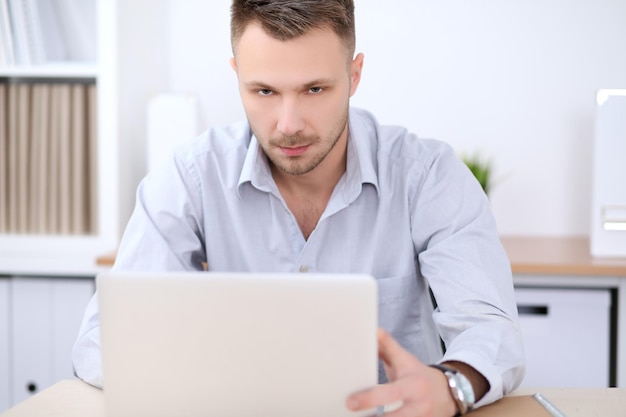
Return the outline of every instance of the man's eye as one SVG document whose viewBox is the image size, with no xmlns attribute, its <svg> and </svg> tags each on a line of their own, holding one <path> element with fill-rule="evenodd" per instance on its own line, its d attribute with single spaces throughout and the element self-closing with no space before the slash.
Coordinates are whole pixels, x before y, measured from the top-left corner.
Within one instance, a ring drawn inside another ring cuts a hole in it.
<svg viewBox="0 0 626 417">
<path fill-rule="evenodd" d="M 321 87 L 311 87 L 309 90 L 310 93 L 315 94 L 321 93 L 323 90 L 323 88 Z"/>
<path fill-rule="evenodd" d="M 258 94 L 262 96 L 268 96 L 272 94 L 272 90 L 266 89 L 260 89 L 259 91 L 258 89 Z"/>
</svg>

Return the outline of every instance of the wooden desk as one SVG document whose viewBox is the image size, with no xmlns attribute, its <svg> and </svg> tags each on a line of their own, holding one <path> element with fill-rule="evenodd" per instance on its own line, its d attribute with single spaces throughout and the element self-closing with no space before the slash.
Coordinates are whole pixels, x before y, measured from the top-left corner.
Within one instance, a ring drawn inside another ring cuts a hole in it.
<svg viewBox="0 0 626 417">
<path fill-rule="evenodd" d="M 105 417 L 102 391 L 92 387 L 78 380 L 64 380 L 24 401 L 1 415 L 1 417 L 34 417 L 38 416 L 59 417 Z M 541 392 L 548 399 L 568 417 L 585 417 L 592 416 L 613 417 L 624 416 L 626 408 L 626 388 L 570 389 L 550 388 L 537 390 L 527 389 L 517 391 L 511 395 L 529 395 L 537 391 Z M 472 412 L 471 417 L 485 417 L 494 415 L 495 406 L 487 406 Z M 518 412 L 524 410 L 514 410 L 510 415 L 526 415 Z M 501 412 L 499 416 L 506 417 Z"/>
<path fill-rule="evenodd" d="M 39 416 L 56 417 L 105 417 L 104 406 L 104 400 L 102 391 L 87 384 L 79 380 L 63 380 L 22 402 L 0 415 L 2 417 L 35 417 Z"/>
<path fill-rule="evenodd" d="M 501 237 L 502 243 L 509 257 L 514 274 L 545 274 L 556 275 L 617 276 L 626 277 L 626 255 L 622 258 L 593 258 L 590 253 L 588 237 Z"/>
<path fill-rule="evenodd" d="M 505 236 L 500 238 L 510 259 L 513 273 L 526 274 L 551 274 L 574 275 L 609 276 L 626 276 L 626 253 L 624 258 L 594 258 L 590 255 L 589 246 L 589 238 L 585 237 L 523 237 Z M 98 257 L 96 261 L 97 265 L 105 267 L 114 265 L 116 253 L 109 253 Z"/>
<path fill-rule="evenodd" d="M 100 256 L 96 259 L 96 263 L 98 266 L 107 267 L 111 267 L 114 265 L 116 257 L 116 253 L 108 253 L 110 254 L 105 254 Z"/>
</svg>

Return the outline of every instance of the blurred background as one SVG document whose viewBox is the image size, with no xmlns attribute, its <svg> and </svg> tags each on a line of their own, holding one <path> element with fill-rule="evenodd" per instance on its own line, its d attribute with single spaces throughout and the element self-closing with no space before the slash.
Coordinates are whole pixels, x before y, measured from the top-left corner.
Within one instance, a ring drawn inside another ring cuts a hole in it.
<svg viewBox="0 0 626 417">
<path fill-rule="evenodd" d="M 447 140 L 461 155 L 478 153 L 493 161 L 493 182 L 489 196 L 502 235 L 588 235 L 590 227 L 592 156 L 597 89 L 626 87 L 626 24 L 626 0 L 559 0 L 545 1 L 449 0 L 437 1 L 415 0 L 355 0 L 357 31 L 357 51 L 365 53 L 364 77 L 351 105 L 371 110 L 382 123 L 404 125 L 420 136 Z M 201 127 L 224 125 L 243 117 L 234 74 L 227 63 L 231 55 L 229 40 L 229 2 L 208 2 L 196 0 L 172 0 L 169 5 L 167 44 L 155 46 L 169 49 L 169 82 L 172 91 L 196 93 L 199 98 Z"/>
</svg>

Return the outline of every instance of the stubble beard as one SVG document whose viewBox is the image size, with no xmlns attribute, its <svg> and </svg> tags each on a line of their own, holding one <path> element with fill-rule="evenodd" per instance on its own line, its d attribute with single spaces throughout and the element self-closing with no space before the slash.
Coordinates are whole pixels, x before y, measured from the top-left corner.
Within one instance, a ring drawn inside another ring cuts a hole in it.
<svg viewBox="0 0 626 417">
<path fill-rule="evenodd" d="M 305 136 L 300 134 L 270 139 L 266 146 L 263 141 L 259 140 L 260 145 L 267 156 L 271 164 L 286 174 L 298 176 L 306 174 L 310 172 L 320 165 L 323 161 L 335 147 L 347 127 L 348 119 L 348 109 L 346 108 L 343 116 L 337 122 L 333 129 L 328 136 L 333 139 L 329 142 L 324 141 L 318 136 Z M 312 147 L 321 143 L 330 143 L 330 145 L 318 150 L 313 154 L 302 156 L 287 156 L 280 154 L 277 147 L 294 147 L 311 145 Z M 254 128 L 252 127 L 253 132 L 258 139 L 259 137 L 255 132 Z"/>
</svg>

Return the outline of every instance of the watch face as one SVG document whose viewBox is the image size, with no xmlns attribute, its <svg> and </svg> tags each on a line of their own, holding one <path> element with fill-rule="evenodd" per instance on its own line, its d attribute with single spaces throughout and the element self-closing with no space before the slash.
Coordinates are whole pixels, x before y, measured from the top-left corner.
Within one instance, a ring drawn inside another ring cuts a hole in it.
<svg viewBox="0 0 626 417">
<path fill-rule="evenodd" d="M 442 371 L 447 377 L 451 393 L 456 403 L 459 410 L 459 414 L 462 415 L 472 410 L 475 400 L 473 388 L 469 380 L 457 370 L 440 364 L 429 365 Z"/>
<path fill-rule="evenodd" d="M 458 383 L 458 387 L 463 396 L 462 400 L 467 406 L 469 408 L 473 407 L 475 400 L 475 398 L 472 385 L 469 381 L 465 376 L 458 372 L 455 375 Z"/>
</svg>

